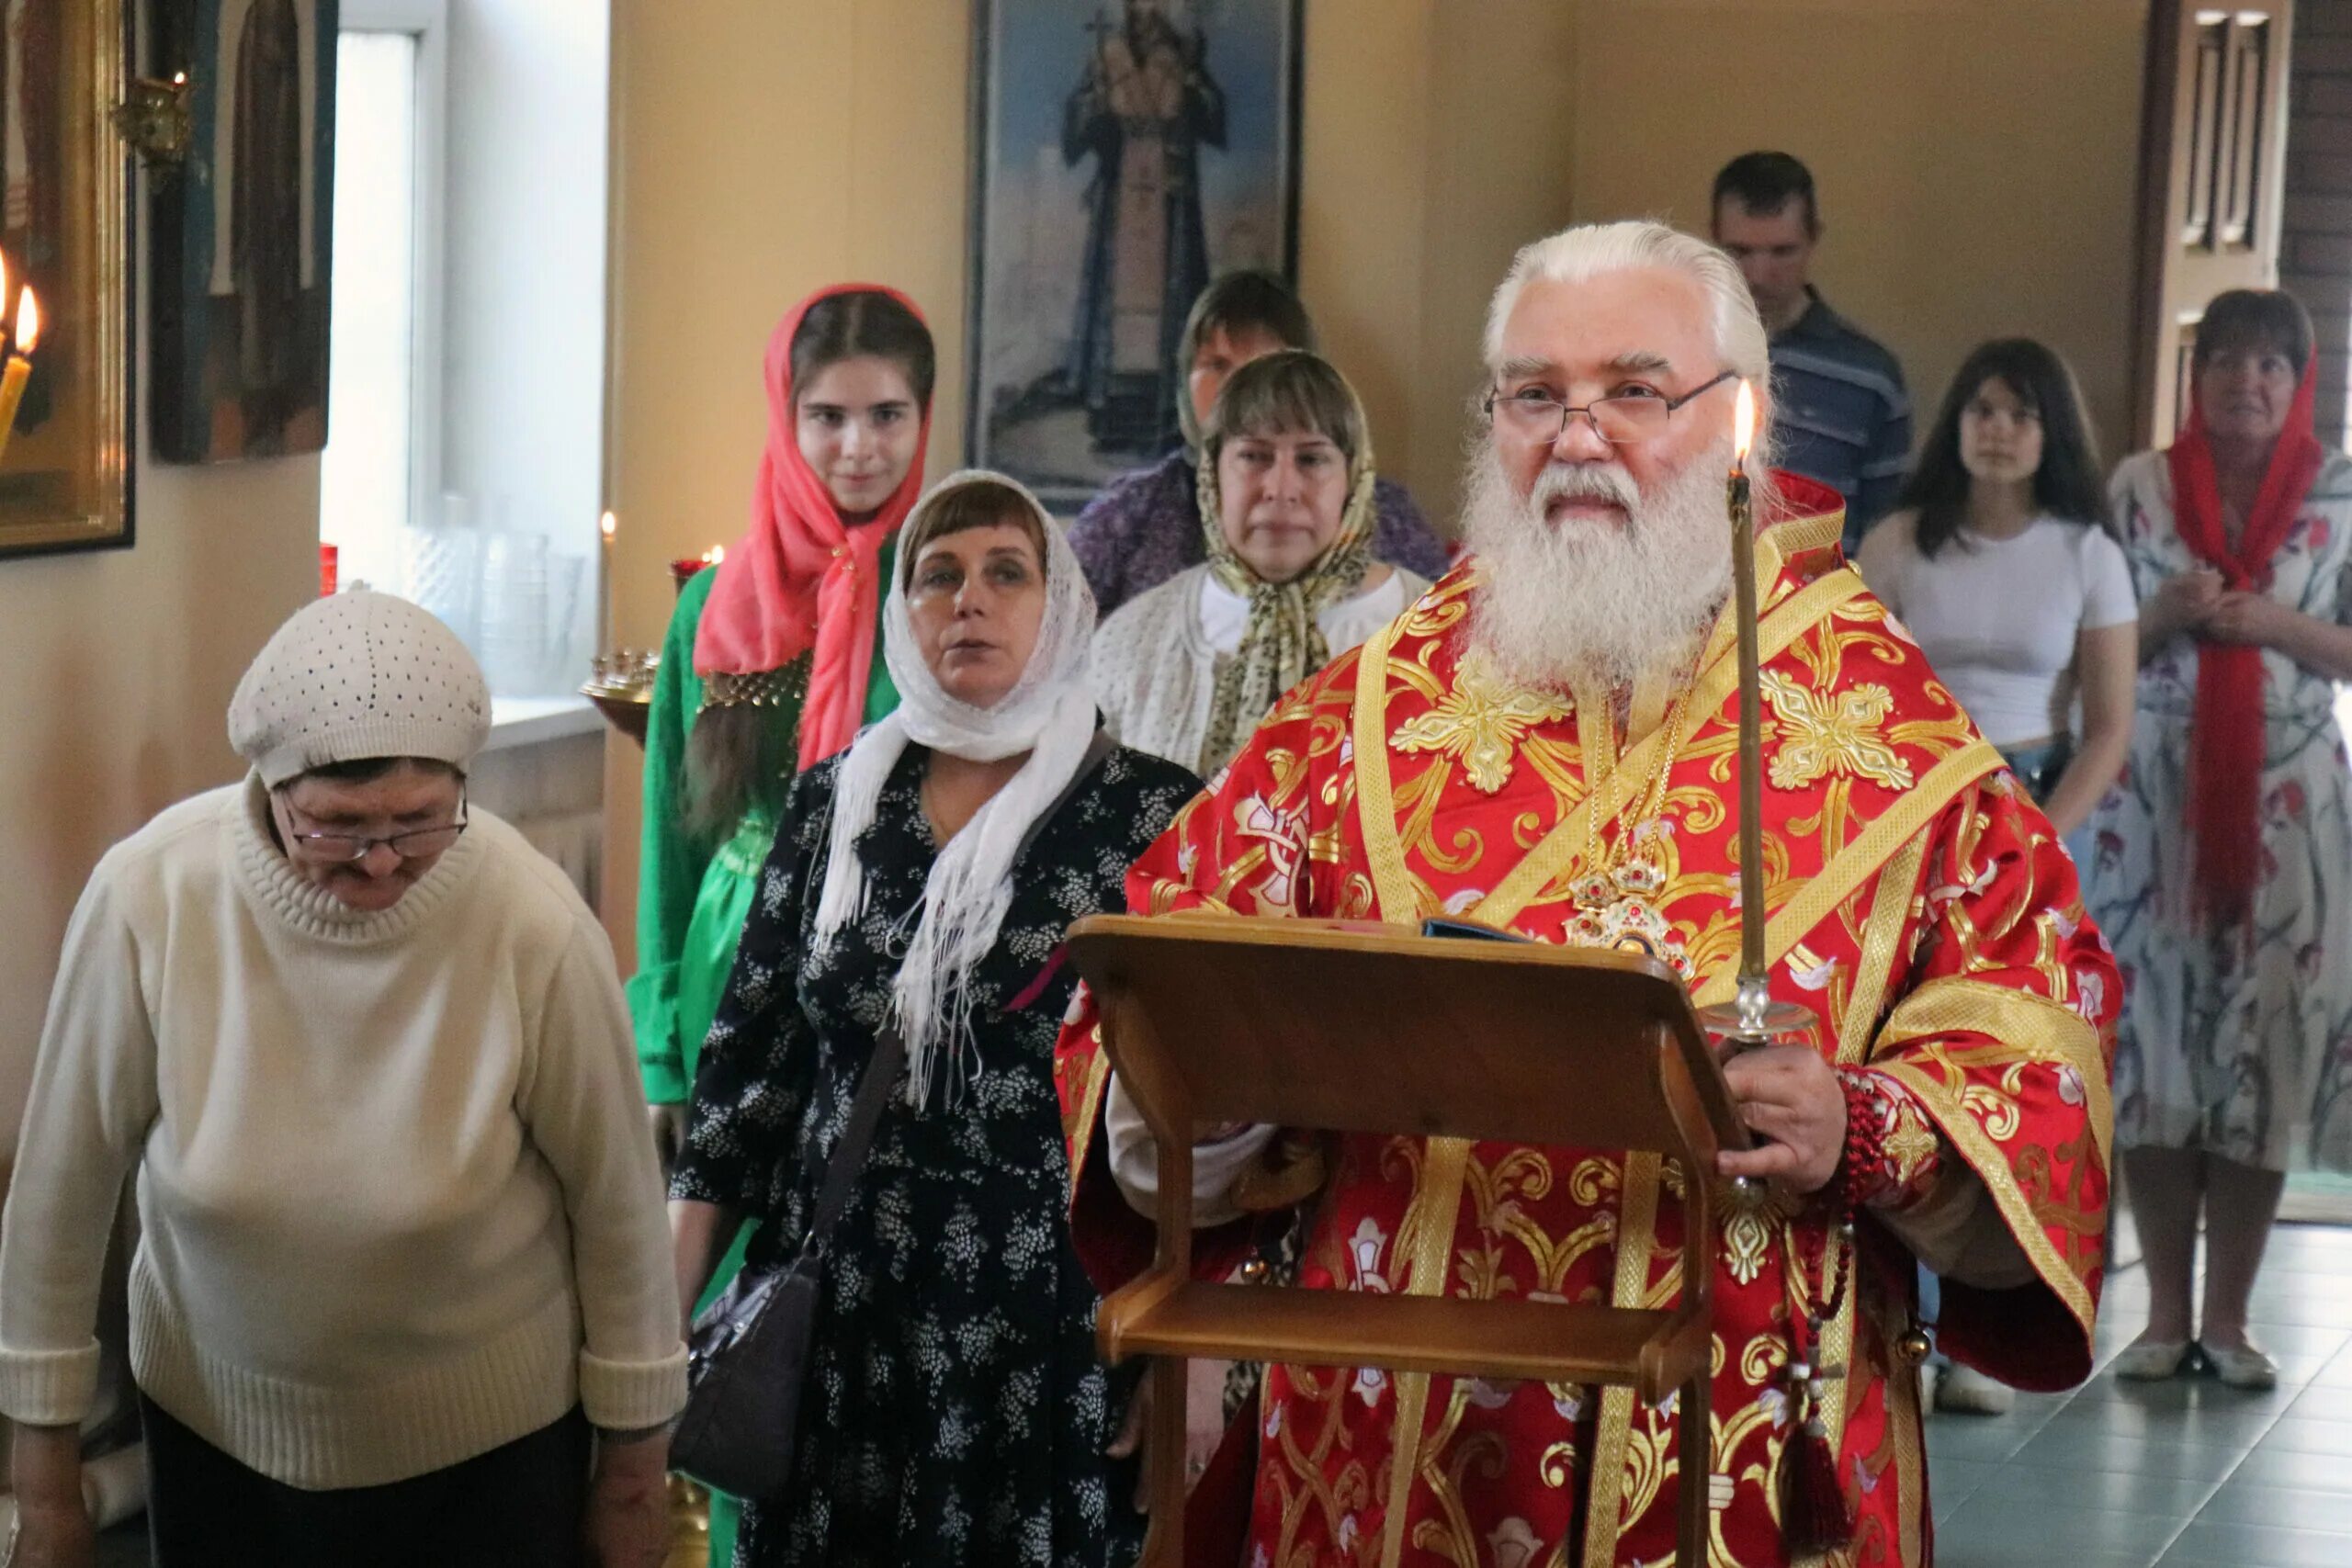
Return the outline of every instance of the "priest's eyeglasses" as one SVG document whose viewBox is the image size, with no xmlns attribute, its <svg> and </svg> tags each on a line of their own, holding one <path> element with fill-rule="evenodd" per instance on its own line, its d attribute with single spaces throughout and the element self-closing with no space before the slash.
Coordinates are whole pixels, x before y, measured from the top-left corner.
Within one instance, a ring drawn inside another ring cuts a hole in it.
<svg viewBox="0 0 2352 1568">
<path fill-rule="evenodd" d="M 1673 412 L 1713 389 L 1736 378 L 1736 372 L 1728 370 L 1675 399 L 1645 389 L 1615 394 L 1581 406 L 1567 405 L 1536 387 L 1508 394 L 1490 390 L 1482 405 L 1490 421 L 1513 436 L 1544 446 L 1555 444 L 1565 434 L 1571 417 L 1584 415 L 1602 440 L 1616 446 L 1653 438 L 1664 429 Z"/>
<path fill-rule="evenodd" d="M 301 845 L 311 857 L 322 863 L 342 863 L 361 861 L 379 844 L 390 848 L 404 861 L 426 859 L 450 850 L 469 826 L 464 800 L 461 796 L 458 819 L 455 823 L 409 830 L 379 838 L 332 832 L 290 832 L 291 840 Z"/>
</svg>

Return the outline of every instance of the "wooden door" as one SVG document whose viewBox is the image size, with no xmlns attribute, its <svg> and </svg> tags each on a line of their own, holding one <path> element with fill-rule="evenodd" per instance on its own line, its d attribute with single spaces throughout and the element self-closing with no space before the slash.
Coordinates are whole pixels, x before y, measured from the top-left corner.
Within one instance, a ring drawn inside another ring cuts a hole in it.
<svg viewBox="0 0 2352 1568">
<path fill-rule="evenodd" d="M 2276 287 L 2283 200 L 2292 0 L 2235 0 L 2225 6 L 2188 0 L 2151 0 L 2140 205 L 2139 319 L 2135 329 L 2134 447 L 2167 445 L 2187 412 L 2188 357 L 2206 302 L 2227 288 Z"/>
</svg>

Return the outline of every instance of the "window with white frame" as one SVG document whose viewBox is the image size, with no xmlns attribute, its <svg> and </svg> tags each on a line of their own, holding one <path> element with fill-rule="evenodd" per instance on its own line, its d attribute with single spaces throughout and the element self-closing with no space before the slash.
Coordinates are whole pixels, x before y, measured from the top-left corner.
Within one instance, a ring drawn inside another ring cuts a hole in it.
<svg viewBox="0 0 2352 1568">
<path fill-rule="evenodd" d="M 602 466 L 610 12 L 607 0 L 343 0 L 338 70 L 330 435 L 322 478 L 322 541 L 338 546 L 340 575 L 409 596 L 447 621 L 477 654 L 501 703 L 571 694 L 586 674 L 596 630 Z"/>
<path fill-rule="evenodd" d="M 412 534 L 438 502 L 437 434 L 440 423 L 440 251 L 447 18 L 446 0 L 344 0 L 338 51 L 328 445 L 322 461 L 321 538 L 337 548 L 341 579 L 406 592 Z"/>
</svg>

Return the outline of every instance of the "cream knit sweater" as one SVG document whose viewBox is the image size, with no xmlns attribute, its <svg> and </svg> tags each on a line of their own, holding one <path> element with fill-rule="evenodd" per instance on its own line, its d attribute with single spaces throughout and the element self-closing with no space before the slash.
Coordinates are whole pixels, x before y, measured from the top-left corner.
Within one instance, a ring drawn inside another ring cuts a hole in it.
<svg viewBox="0 0 2352 1568">
<path fill-rule="evenodd" d="M 684 1359 L 659 1180 L 621 995 L 605 935 L 560 874 L 505 824 L 477 809 L 467 835 L 390 911 L 358 915 L 298 876 L 270 838 L 262 785 L 254 778 L 173 807 L 100 861 L 69 926 L 0 1235 L 0 1414 L 50 1425 L 81 1420 L 93 1398 L 98 1352 L 92 1335 L 103 1247 L 124 1172 L 136 1162 L 143 1240 L 132 1268 L 132 1366 L 139 1384 L 168 1412 L 250 1468 L 300 1488 L 328 1489 L 386 1483 L 453 1464 L 536 1430 L 581 1403 L 595 1426 L 622 1430 L 662 1424 L 684 1404 Z"/>
</svg>

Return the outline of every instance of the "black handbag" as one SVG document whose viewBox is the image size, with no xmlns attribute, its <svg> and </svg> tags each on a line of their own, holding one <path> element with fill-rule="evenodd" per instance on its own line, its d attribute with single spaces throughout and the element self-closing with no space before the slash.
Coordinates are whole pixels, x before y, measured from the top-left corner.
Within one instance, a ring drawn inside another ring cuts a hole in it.
<svg viewBox="0 0 2352 1568">
<path fill-rule="evenodd" d="M 788 1266 L 741 1272 L 694 1324 L 689 1347 L 689 1396 L 671 1442 L 670 1467 L 701 1484 L 738 1497 L 762 1499 L 781 1493 L 791 1473 L 800 1400 L 821 1290 L 827 1248 L 905 1056 L 896 1024 L 885 1023 L 858 1086 L 846 1129 L 831 1155 L 817 1207 L 802 1247 Z"/>
<path fill-rule="evenodd" d="M 670 1468 L 713 1490 L 756 1501 L 782 1493 L 792 1473 L 798 1415 L 830 1243 L 906 1055 L 897 1025 L 885 1021 L 855 1093 L 846 1127 L 828 1163 L 820 1196 L 800 1250 L 786 1266 L 755 1271 L 746 1268 L 696 1319 L 689 1337 L 688 1399 L 671 1440 Z M 1016 853 L 1015 863 L 1025 857 L 1046 825 L 1091 776 L 1114 742 L 1099 728 L 1069 785 L 1031 826 Z"/>
</svg>

